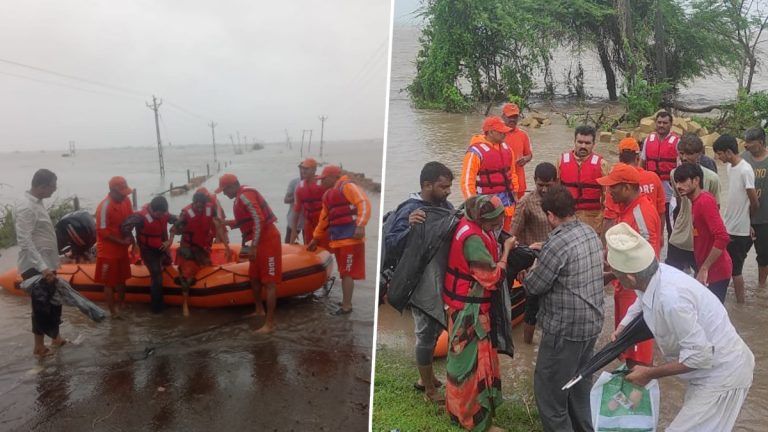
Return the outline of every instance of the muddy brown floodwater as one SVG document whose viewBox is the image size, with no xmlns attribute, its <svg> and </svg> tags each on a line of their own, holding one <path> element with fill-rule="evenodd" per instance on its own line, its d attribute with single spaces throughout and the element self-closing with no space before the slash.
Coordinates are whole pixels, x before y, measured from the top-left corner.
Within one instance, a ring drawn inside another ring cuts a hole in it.
<svg viewBox="0 0 768 432">
<path fill-rule="evenodd" d="M 394 32 L 387 153 L 385 209 L 393 208 L 407 197 L 408 193 L 418 190 L 418 175 L 423 164 L 431 160 L 443 162 L 451 168 L 455 174 L 459 172 L 463 155 L 471 135 L 478 133 L 483 117 L 479 114 L 450 114 L 414 109 L 410 104 L 405 88 L 415 73 L 414 63 L 418 49 L 418 27 L 395 25 Z M 745 264 L 744 275 L 747 287 L 747 300 L 745 305 L 737 305 L 731 289 L 726 300 L 726 308 L 735 327 L 754 353 L 756 360 L 754 382 L 737 422 L 735 430 L 746 431 L 762 431 L 766 429 L 763 420 L 768 414 L 768 372 L 763 365 L 768 355 L 768 343 L 763 332 L 768 322 L 768 289 L 757 289 L 757 269 L 754 248 L 750 253 Z M 529 131 L 534 157 L 526 167 L 527 185 L 533 185 L 532 172 L 537 163 L 545 161 L 554 163 L 561 153 L 572 148 L 573 130 L 567 127 L 563 118 L 551 112 L 551 105 L 537 104 L 534 108 L 549 115 L 554 124 Z M 412 319 L 409 313 L 400 315 L 389 306 L 382 306 L 379 311 L 377 344 L 399 348 L 410 355 L 414 344 Z M 502 382 L 510 383 L 522 380 L 531 382 L 537 353 L 538 331 L 533 345 L 523 344 L 520 327 L 513 332 L 516 351 L 514 360 L 502 355 Z M 684 90 L 683 99 L 693 104 L 706 103 L 729 98 L 736 87 L 716 78 L 695 81 Z M 666 427 L 674 417 L 682 404 L 685 385 L 678 378 L 660 379 L 661 395 L 660 427 Z M 598 65 L 590 59 L 585 59 L 586 89 L 596 96 L 601 96 L 603 78 Z M 597 347 L 604 345 L 613 329 L 613 295 L 606 290 L 605 303 L 605 325 Z M 615 150 L 600 142 L 595 149 L 611 162 L 616 162 Z M 580 108 L 569 101 L 555 101 L 557 111 L 572 111 Z M 610 105 L 595 99 L 585 104 L 598 112 L 602 108 L 615 109 Z M 461 196 L 456 179 L 450 199 L 456 204 L 460 203 Z M 723 190 L 727 190 L 727 179 L 724 166 L 720 164 L 719 169 Z M 757 81 L 759 88 L 765 88 L 768 83 L 766 76 L 760 76 Z M 661 360 L 657 351 L 656 361 Z M 498 116 L 499 108 L 493 113 Z"/>
<path fill-rule="evenodd" d="M 378 224 L 379 194 L 369 194 L 374 210 L 368 229 L 366 271 L 369 279 L 357 282 L 351 316 L 330 317 L 342 295 L 338 281 L 328 297 L 312 295 L 278 301 L 277 330 L 270 336 L 256 336 L 251 332 L 259 323 L 256 318 L 244 318 L 250 308 L 192 309 L 191 317 L 184 320 L 178 307 L 170 307 L 160 316 L 152 315 L 147 305 L 131 304 L 125 319 L 95 324 L 73 309 L 65 306 L 61 334 L 78 344 L 65 345 L 53 356 L 40 362 L 33 358 L 29 300 L 0 291 L 0 431 L 266 430 L 366 430 L 368 418 Z M 105 193 L 107 178 L 119 172 L 148 199 L 149 192 L 165 190 L 168 184 L 153 175 L 155 152 L 151 149 L 82 150 L 76 158 L 61 158 L 58 154 L 20 153 L 2 155 L 3 182 L 13 185 L 6 199 L 17 197 L 38 167 L 46 166 L 59 174 L 60 196 L 77 193 L 92 210 Z M 289 180 L 297 174 L 298 150 L 290 151 L 282 146 L 267 146 L 264 150 L 240 155 L 220 153 L 220 158 L 233 161 L 226 169 L 261 191 L 277 215 L 281 232 L 284 228 L 286 207 L 281 201 Z M 381 180 L 380 152 L 381 140 L 325 144 L 325 160 Z M 197 162 L 198 172 L 204 172 L 208 147 L 178 149 L 174 146 L 167 157 L 171 162 L 166 181 L 183 182 L 186 167 Z M 15 266 L 16 249 L 0 251 L 0 272 Z M 192 197 L 188 195 L 170 199 L 171 209 L 177 213 Z M 224 197 L 222 203 L 231 215 L 231 202 Z M 216 188 L 214 178 L 205 185 Z M 146 160 L 142 164 L 127 161 Z"/>
</svg>

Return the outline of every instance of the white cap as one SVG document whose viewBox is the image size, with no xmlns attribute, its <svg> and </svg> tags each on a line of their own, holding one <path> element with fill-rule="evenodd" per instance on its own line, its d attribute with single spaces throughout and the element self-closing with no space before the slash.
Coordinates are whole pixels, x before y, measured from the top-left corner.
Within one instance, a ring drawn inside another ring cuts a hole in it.
<svg viewBox="0 0 768 432">
<path fill-rule="evenodd" d="M 609 264 L 613 269 L 626 274 L 632 274 L 637 273 L 649 267 L 655 258 L 655 253 L 652 247 L 644 238 L 627 224 L 623 222 L 610 228 L 606 233 L 606 241 L 608 250 L 607 259 Z"/>
</svg>

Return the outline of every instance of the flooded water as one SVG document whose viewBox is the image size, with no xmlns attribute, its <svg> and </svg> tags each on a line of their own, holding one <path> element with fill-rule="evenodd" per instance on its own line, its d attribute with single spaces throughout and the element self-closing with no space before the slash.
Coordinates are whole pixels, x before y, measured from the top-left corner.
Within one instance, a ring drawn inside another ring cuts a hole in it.
<svg viewBox="0 0 768 432">
<path fill-rule="evenodd" d="M 251 308 L 236 308 L 209 310 L 192 309 L 192 317 L 184 319 L 179 308 L 170 308 L 160 317 L 151 314 L 147 305 L 131 304 L 125 319 L 95 324 L 72 308 L 64 307 L 62 335 L 80 344 L 65 345 L 55 356 L 40 362 L 33 358 L 29 300 L 0 291 L 0 430 L 26 431 L 93 430 L 362 430 L 367 428 L 375 289 L 379 194 L 369 193 L 373 208 L 366 247 L 368 280 L 357 282 L 351 316 L 330 317 L 342 295 L 338 281 L 328 297 L 315 295 L 278 301 L 277 330 L 270 336 L 256 336 L 250 331 L 260 324 L 257 318 L 244 318 Z M 62 158 L 58 152 L 1 154 L 0 161 L 2 203 L 12 202 L 22 195 L 35 169 L 45 166 L 58 174 L 58 198 L 79 195 L 83 207 L 93 210 L 106 193 L 109 176 L 124 175 L 132 187 L 138 188 L 140 204 L 149 200 L 152 193 L 168 189 L 169 183 L 185 184 L 187 167 L 202 175 L 213 156 L 209 147 L 166 148 L 166 180 L 161 180 L 157 174 L 156 150 L 149 148 L 80 151 L 75 158 Z M 275 212 L 282 232 L 287 208 L 282 202 L 289 181 L 298 175 L 299 150 L 268 144 L 264 150 L 235 155 L 229 146 L 218 147 L 223 170 L 237 174 L 243 183 L 258 187 Z M 324 161 L 340 164 L 380 182 L 381 164 L 381 140 L 326 143 Z M 15 265 L 16 250 L 0 251 L 0 272 Z M 177 212 L 192 199 L 190 194 L 169 199 L 172 212 Z M 231 202 L 223 196 L 222 205 L 231 213 Z M 215 178 L 205 184 L 210 189 L 217 187 Z"/>
<path fill-rule="evenodd" d="M 423 164 L 432 160 L 443 162 L 453 170 L 455 175 L 460 172 L 462 158 L 470 137 L 479 131 L 483 118 L 482 114 L 453 114 L 413 109 L 405 89 L 415 73 L 415 59 L 419 48 L 418 27 L 395 25 L 394 30 L 387 154 L 385 209 L 393 208 L 407 197 L 408 193 L 418 190 L 418 175 Z M 756 358 L 754 382 L 736 425 L 736 430 L 751 431 L 765 430 L 760 424 L 768 413 L 768 371 L 762 366 L 768 356 L 768 345 L 762 332 L 768 320 L 768 289 L 757 289 L 757 269 L 753 249 L 745 262 L 744 275 L 748 291 L 746 305 L 737 305 L 731 290 L 726 301 L 727 310 L 736 329 L 752 350 Z M 529 130 L 533 151 L 533 159 L 526 167 L 527 184 L 533 185 L 533 169 L 539 162 L 548 161 L 554 163 L 561 153 L 572 148 L 573 132 L 566 125 L 563 117 L 549 112 L 553 125 Z M 378 344 L 400 348 L 410 355 L 414 343 L 412 318 L 408 312 L 401 316 L 389 306 L 380 308 L 378 322 Z M 504 382 L 531 381 L 537 353 L 536 345 L 525 345 L 522 340 L 522 332 L 518 327 L 514 333 L 516 352 L 514 360 L 502 355 L 502 373 Z M 684 90 L 681 98 L 690 104 L 708 104 L 732 98 L 735 92 L 735 84 L 718 78 L 695 81 Z M 674 378 L 660 380 L 662 402 L 660 426 L 668 426 L 681 406 L 685 387 L 682 381 Z M 606 97 L 602 72 L 597 61 L 585 59 L 585 87 L 592 96 Z M 606 324 L 597 346 L 603 346 L 613 329 L 613 295 L 606 292 Z M 594 150 L 615 163 L 616 157 L 607 144 L 599 143 Z M 560 99 L 555 103 L 557 111 L 572 111 L 578 107 Z M 462 200 L 456 179 L 450 199 L 456 205 Z M 756 89 L 768 88 L 768 77 L 764 74 L 756 78 Z M 616 108 L 599 100 L 592 100 L 585 104 L 598 110 L 603 107 Z M 719 169 L 723 189 L 728 184 L 723 165 Z M 550 110 L 549 105 L 535 105 L 536 110 L 546 113 Z M 555 61 L 556 64 L 568 66 L 565 60 Z M 493 113 L 498 115 L 498 107 Z"/>
</svg>

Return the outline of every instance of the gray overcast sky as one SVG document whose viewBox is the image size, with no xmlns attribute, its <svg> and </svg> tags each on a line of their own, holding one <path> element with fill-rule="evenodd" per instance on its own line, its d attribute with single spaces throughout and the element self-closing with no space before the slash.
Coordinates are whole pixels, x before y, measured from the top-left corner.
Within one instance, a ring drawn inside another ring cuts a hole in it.
<svg viewBox="0 0 768 432">
<path fill-rule="evenodd" d="M 82 147 L 150 146 L 156 144 L 153 113 L 145 104 L 153 93 L 163 98 L 161 130 L 164 143 L 185 144 L 210 142 L 209 120 L 217 122 L 217 142 L 229 142 L 229 135 L 239 130 L 241 135 L 266 141 L 284 141 L 286 128 L 294 141 L 301 139 L 301 129 L 313 128 L 319 137 L 319 114 L 327 114 L 326 140 L 383 137 L 391 0 L 270 1 L 146 0 L 123 2 L 88 0 L 26 0 L 0 3 L 0 58 L 139 92 L 134 94 L 67 79 L 0 61 L 0 150 L 65 149 L 70 139 Z"/>
</svg>

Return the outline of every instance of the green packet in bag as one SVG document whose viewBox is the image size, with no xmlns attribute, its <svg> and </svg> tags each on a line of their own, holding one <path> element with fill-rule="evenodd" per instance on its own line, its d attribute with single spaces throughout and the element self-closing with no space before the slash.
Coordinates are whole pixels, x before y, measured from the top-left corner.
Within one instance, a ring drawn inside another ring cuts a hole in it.
<svg viewBox="0 0 768 432">
<path fill-rule="evenodd" d="M 625 377 L 629 370 L 623 365 L 612 373 L 603 372 L 596 381 L 590 393 L 593 425 L 595 431 L 628 432 L 655 431 L 658 422 L 659 400 L 659 388 L 657 380 L 653 380 L 644 387 L 640 387 L 626 381 Z"/>
</svg>

